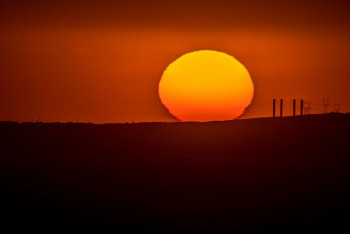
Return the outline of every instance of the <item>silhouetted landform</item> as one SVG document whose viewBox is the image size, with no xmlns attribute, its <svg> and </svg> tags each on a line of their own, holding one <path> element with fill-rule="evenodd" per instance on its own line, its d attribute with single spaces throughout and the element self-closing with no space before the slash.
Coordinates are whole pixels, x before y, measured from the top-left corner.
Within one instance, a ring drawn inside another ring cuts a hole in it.
<svg viewBox="0 0 350 234">
<path fill-rule="evenodd" d="M 13 228 L 56 230 L 71 227 L 90 230 L 133 231 L 138 230 L 160 232 L 192 231 L 196 230 L 218 232 L 228 230 L 246 232 L 275 230 L 280 233 L 322 230 L 333 233 L 342 228 L 349 230 L 350 172 L 350 114 L 326 114 L 279 118 L 269 118 L 203 123 L 164 123 L 108 124 L 101 125 L 65 123 L 24 123 L 0 122 L 1 148 L 0 166 L 1 176 L 1 201 L 2 227 L 7 225 Z"/>
</svg>

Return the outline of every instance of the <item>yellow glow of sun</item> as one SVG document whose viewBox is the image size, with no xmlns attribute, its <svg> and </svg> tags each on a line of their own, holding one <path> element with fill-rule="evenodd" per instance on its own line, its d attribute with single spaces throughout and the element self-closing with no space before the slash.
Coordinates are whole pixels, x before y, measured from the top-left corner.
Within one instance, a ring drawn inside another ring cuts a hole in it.
<svg viewBox="0 0 350 234">
<path fill-rule="evenodd" d="M 174 61 L 167 67 L 162 76 L 159 85 L 159 96 L 161 101 L 172 115 L 182 121 L 206 121 L 231 120 L 240 116 L 250 104 L 254 93 L 254 87 L 250 76 L 246 68 L 235 58 L 225 53 L 211 50 L 201 50 L 185 54 Z"/>
</svg>

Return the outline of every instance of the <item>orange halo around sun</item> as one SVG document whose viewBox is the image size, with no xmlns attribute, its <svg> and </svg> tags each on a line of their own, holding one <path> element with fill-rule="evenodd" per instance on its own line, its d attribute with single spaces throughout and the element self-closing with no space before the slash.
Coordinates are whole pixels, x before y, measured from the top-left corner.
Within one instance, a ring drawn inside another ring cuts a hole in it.
<svg viewBox="0 0 350 234">
<path fill-rule="evenodd" d="M 211 50 L 201 50 L 182 55 L 167 67 L 162 76 L 159 85 L 159 96 L 161 101 L 172 115 L 182 121 L 206 121 L 231 120 L 240 116 L 250 104 L 252 100 L 254 92 L 254 87 L 250 76 L 246 68 L 235 58 L 225 53 Z"/>
</svg>

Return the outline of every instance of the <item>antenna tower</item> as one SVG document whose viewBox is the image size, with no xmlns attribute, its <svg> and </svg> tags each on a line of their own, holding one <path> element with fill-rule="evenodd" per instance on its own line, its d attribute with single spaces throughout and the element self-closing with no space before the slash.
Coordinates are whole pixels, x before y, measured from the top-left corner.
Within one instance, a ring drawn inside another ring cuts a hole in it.
<svg viewBox="0 0 350 234">
<path fill-rule="evenodd" d="M 324 113 L 328 113 L 328 110 L 329 98 L 323 98 Z"/>
<path fill-rule="evenodd" d="M 334 104 L 334 110 L 337 114 L 339 112 L 340 108 L 340 104 Z"/>
</svg>

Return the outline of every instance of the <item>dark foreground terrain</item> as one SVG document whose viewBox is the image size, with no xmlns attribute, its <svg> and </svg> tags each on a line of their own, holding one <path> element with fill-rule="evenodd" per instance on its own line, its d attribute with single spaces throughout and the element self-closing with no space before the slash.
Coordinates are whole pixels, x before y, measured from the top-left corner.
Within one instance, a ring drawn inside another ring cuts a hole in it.
<svg viewBox="0 0 350 234">
<path fill-rule="evenodd" d="M 215 232 L 230 230 L 245 232 L 276 231 L 280 233 L 325 230 L 333 233 L 345 228 L 349 232 L 350 194 L 350 114 L 329 114 L 296 117 L 256 119 L 206 123 L 165 123 L 109 124 L 100 125 L 71 123 L 26 123 L 0 122 L 0 137 L 1 227 L 41 230 L 47 231 L 79 229 L 99 232 L 108 230 L 132 232 L 138 230 L 168 232 L 200 230 Z"/>
</svg>

